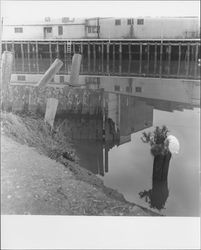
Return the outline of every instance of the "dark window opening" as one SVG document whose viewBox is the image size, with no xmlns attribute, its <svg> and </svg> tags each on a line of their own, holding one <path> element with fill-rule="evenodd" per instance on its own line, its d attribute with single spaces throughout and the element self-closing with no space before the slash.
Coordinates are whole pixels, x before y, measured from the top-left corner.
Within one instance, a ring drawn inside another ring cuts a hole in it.
<svg viewBox="0 0 201 250">
<path fill-rule="evenodd" d="M 116 19 L 115 21 L 115 25 L 121 25 L 121 19 Z"/>
<path fill-rule="evenodd" d="M 63 35 L 63 26 L 58 26 L 58 35 Z"/>
<path fill-rule="evenodd" d="M 23 33 L 23 28 L 21 27 L 16 27 L 18 28 L 14 28 L 14 32 L 17 33 Z"/>
<path fill-rule="evenodd" d="M 144 19 L 137 19 L 137 24 L 139 25 L 143 25 L 144 23 Z"/>
<path fill-rule="evenodd" d="M 126 92 L 131 93 L 132 92 L 132 88 L 129 86 L 126 87 Z"/>
<path fill-rule="evenodd" d="M 66 23 L 69 22 L 69 17 L 63 17 L 62 19 L 62 23 Z"/>
<path fill-rule="evenodd" d="M 142 88 L 140 87 L 135 87 L 135 92 L 141 93 L 142 92 Z"/>
<path fill-rule="evenodd" d="M 64 83 L 64 76 L 60 76 L 60 83 Z"/>
<path fill-rule="evenodd" d="M 26 80 L 26 76 L 24 75 L 18 75 L 17 78 L 18 81 L 25 81 Z"/>
<path fill-rule="evenodd" d="M 127 19 L 127 25 L 131 25 L 134 24 L 134 19 Z"/>
<path fill-rule="evenodd" d="M 45 28 L 47 33 L 52 33 L 52 27 L 47 27 Z"/>
<path fill-rule="evenodd" d="M 120 91 L 120 86 L 119 85 L 115 85 L 114 88 L 115 91 Z"/>
<path fill-rule="evenodd" d="M 95 26 L 88 26 L 88 33 L 97 33 L 98 31 L 97 27 L 98 28 L 99 27 Z"/>
<path fill-rule="evenodd" d="M 50 17 L 45 17 L 45 22 L 50 22 L 51 18 L 50 20 Z"/>
</svg>

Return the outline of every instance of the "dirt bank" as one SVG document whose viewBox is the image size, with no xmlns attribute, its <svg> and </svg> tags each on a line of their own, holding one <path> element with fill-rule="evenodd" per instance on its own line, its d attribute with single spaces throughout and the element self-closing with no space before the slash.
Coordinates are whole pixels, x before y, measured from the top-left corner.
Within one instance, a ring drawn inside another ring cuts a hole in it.
<svg viewBox="0 0 201 250">
<path fill-rule="evenodd" d="M 123 196 L 116 191 L 109 188 L 105 187 L 101 179 L 100 179 L 92 173 L 80 167 L 78 164 L 77 158 L 69 139 L 58 130 L 53 131 L 43 122 L 42 118 L 31 116 L 17 116 L 10 113 L 3 113 L 1 118 L 2 126 L 2 143 L 1 147 L 2 155 L 2 168 L 1 172 L 2 190 L 2 214 L 46 214 L 59 215 L 63 214 L 70 215 L 133 215 L 142 216 L 157 215 L 149 210 L 130 203 L 125 200 Z"/>
</svg>

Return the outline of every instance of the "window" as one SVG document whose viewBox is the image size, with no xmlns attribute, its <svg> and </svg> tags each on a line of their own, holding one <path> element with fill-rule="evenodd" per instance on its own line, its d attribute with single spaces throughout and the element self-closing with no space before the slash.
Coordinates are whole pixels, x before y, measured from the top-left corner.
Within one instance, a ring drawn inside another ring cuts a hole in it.
<svg viewBox="0 0 201 250">
<path fill-rule="evenodd" d="M 142 88 L 140 87 L 135 87 L 135 92 L 139 92 L 138 93 L 142 92 Z"/>
<path fill-rule="evenodd" d="M 60 76 L 60 83 L 64 83 L 64 76 Z"/>
<path fill-rule="evenodd" d="M 26 76 L 24 75 L 18 75 L 17 78 L 18 81 L 25 81 L 26 80 Z"/>
<path fill-rule="evenodd" d="M 45 28 L 47 33 L 52 33 L 52 27 L 47 27 Z"/>
<path fill-rule="evenodd" d="M 50 17 L 45 17 L 45 22 L 50 22 L 51 18 L 50 20 Z"/>
<path fill-rule="evenodd" d="M 129 86 L 126 87 L 126 92 L 131 93 L 132 92 L 132 88 Z"/>
<path fill-rule="evenodd" d="M 115 91 L 120 91 L 120 86 L 119 85 L 115 85 L 114 88 Z"/>
<path fill-rule="evenodd" d="M 66 23 L 69 22 L 69 18 L 67 17 L 62 17 L 62 23 Z"/>
<path fill-rule="evenodd" d="M 127 25 L 131 25 L 134 24 L 134 19 L 127 19 Z"/>
<path fill-rule="evenodd" d="M 137 19 L 137 24 L 139 25 L 143 25 L 144 23 L 144 19 Z"/>
<path fill-rule="evenodd" d="M 121 25 L 121 19 L 116 19 L 115 21 L 115 25 Z"/>
<path fill-rule="evenodd" d="M 14 32 L 17 33 L 23 33 L 23 28 L 21 27 L 16 27 L 15 29 L 14 27 Z"/>
<path fill-rule="evenodd" d="M 98 29 L 97 30 L 97 26 L 88 26 L 88 33 L 97 33 Z"/>
<path fill-rule="evenodd" d="M 58 35 L 63 35 L 63 26 L 58 26 Z"/>
</svg>

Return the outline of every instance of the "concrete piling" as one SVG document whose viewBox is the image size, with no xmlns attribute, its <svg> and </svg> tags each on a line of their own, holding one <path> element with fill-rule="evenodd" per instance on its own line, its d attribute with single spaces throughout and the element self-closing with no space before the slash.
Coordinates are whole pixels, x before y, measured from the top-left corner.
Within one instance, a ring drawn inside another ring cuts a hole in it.
<svg viewBox="0 0 201 250">
<path fill-rule="evenodd" d="M 81 60 L 82 56 L 79 54 L 74 54 L 72 61 L 72 66 L 70 78 L 70 84 L 73 85 L 77 85 L 79 82 L 79 76 L 80 70 Z"/>
<path fill-rule="evenodd" d="M 14 55 L 12 52 L 8 51 L 4 51 L 3 56 L 2 54 L 1 69 L 1 86 L 0 84 L 1 90 L 1 107 L 3 104 L 3 107 L 7 110 L 9 107 L 9 95 L 10 91 L 9 87 L 11 78 L 12 70 Z"/>
<path fill-rule="evenodd" d="M 37 84 L 38 87 L 42 87 L 46 85 L 51 82 L 52 78 L 57 74 L 55 73 L 58 73 L 61 68 L 63 64 L 64 63 L 60 60 L 58 59 L 57 58 L 54 62 L 45 73 Z"/>
</svg>

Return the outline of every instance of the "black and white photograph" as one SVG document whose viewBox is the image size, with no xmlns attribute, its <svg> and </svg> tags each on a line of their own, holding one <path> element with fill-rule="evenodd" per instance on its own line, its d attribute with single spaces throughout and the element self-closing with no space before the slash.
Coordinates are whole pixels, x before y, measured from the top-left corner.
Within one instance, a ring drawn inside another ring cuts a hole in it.
<svg viewBox="0 0 201 250">
<path fill-rule="evenodd" d="M 194 228 L 199 229 L 200 207 L 200 76 L 201 63 L 200 42 L 200 1 L 11 1 L 1 0 L 1 45 L 0 49 L 1 61 L 1 215 L 5 230 L 3 234 L 4 249 L 11 249 L 13 245 L 6 240 L 9 229 L 16 219 L 30 226 L 27 220 L 36 221 L 40 218 L 37 228 L 32 227 L 33 232 L 42 230 L 41 220 L 47 219 L 46 228 L 52 228 L 48 222 L 52 218 L 65 221 L 69 232 L 77 230 L 71 228 L 75 223 L 71 219 L 79 223 L 93 220 L 94 226 L 98 227 L 104 221 L 114 220 L 114 224 L 122 220 L 133 221 L 133 227 L 142 221 L 146 224 L 150 219 L 152 224 L 156 223 L 160 234 L 164 227 L 159 222 L 178 220 L 177 226 L 182 218 L 187 221 L 192 219 L 193 229 L 186 221 L 180 224 L 185 233 L 179 233 L 184 245 L 170 241 L 165 249 L 185 249 L 199 249 L 199 230 L 192 234 Z M 117 245 L 108 244 L 102 245 L 75 243 L 75 249 L 101 248 L 118 249 Z M 172 235 L 176 227 L 170 225 L 162 239 Z M 135 249 L 135 240 L 131 240 L 126 249 Z M 148 243 L 137 243 L 138 249 L 145 249 Z M 188 233 L 196 236 L 186 245 Z M 28 237 L 25 246 L 20 245 L 14 249 L 27 249 Z M 44 249 L 39 243 L 29 249 Z M 128 229 L 121 225 L 121 236 Z M 97 231 L 98 237 L 105 237 L 104 233 Z M 158 243 L 161 250 L 160 240 L 155 236 L 154 240 Z M 124 243 L 123 239 L 118 246 L 122 248 Z M 79 241 L 79 237 L 74 234 L 75 241 Z M 86 225 L 79 231 L 88 230 Z M 117 242 L 119 236 L 113 232 Z M 86 241 L 92 240 L 88 234 Z M 139 230 L 144 232 L 144 225 Z M 147 237 L 145 229 L 144 242 Z M 18 231 L 19 223 L 14 230 Z M 54 249 L 59 248 L 55 243 Z M 24 231 L 29 230 L 22 226 Z M 60 229 L 54 228 L 55 232 Z"/>
</svg>

